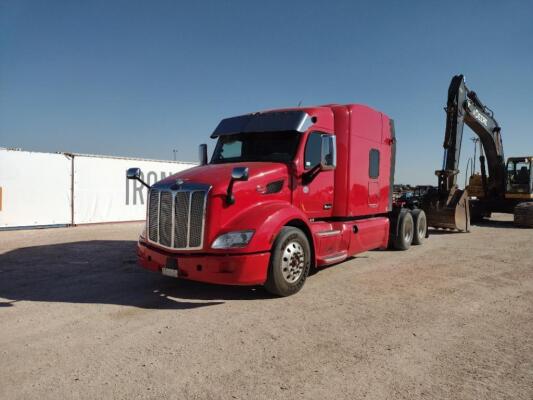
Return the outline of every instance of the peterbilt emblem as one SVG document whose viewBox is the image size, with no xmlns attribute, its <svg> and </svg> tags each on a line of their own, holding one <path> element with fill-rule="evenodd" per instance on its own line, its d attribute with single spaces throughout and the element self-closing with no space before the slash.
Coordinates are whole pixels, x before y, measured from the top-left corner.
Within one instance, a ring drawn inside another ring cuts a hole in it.
<svg viewBox="0 0 533 400">
<path fill-rule="evenodd" d="M 177 179 L 170 187 L 171 190 L 179 190 L 182 184 L 183 185 L 185 183 L 184 180 L 180 179 Z"/>
</svg>

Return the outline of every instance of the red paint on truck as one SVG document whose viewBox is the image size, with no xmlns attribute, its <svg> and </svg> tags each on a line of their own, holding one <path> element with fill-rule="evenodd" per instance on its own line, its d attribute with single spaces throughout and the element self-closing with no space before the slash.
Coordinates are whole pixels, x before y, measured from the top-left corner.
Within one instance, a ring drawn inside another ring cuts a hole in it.
<svg viewBox="0 0 533 400">
<path fill-rule="evenodd" d="M 391 230 L 396 221 L 392 213 L 392 190 L 394 167 L 394 133 L 392 123 L 388 116 L 367 106 L 349 104 L 268 111 L 223 121 L 220 126 L 219 146 L 227 146 L 232 151 L 231 137 L 245 137 L 246 132 L 266 132 L 270 126 L 283 130 L 272 138 L 285 146 L 283 140 L 294 141 L 295 148 L 292 158 L 278 161 L 244 160 L 231 162 L 232 157 L 220 155 L 219 160 L 178 173 L 159 182 L 152 190 L 159 188 L 178 191 L 183 187 L 206 187 L 205 208 L 202 215 L 202 245 L 195 248 L 175 248 L 176 237 L 185 233 L 179 231 L 179 223 L 188 224 L 186 234 L 191 235 L 191 227 L 190 212 L 184 199 L 185 211 L 179 208 L 179 200 L 175 196 L 166 212 L 172 208 L 173 217 L 161 213 L 162 202 L 148 210 L 161 225 L 162 218 L 168 218 L 174 230 L 169 235 L 167 227 L 148 225 L 148 229 L 138 241 L 138 254 L 141 265 L 153 271 L 160 271 L 171 259 L 181 278 L 213 283 L 245 285 L 264 284 L 268 279 L 274 242 L 284 226 L 295 226 L 307 236 L 311 251 L 311 263 L 318 267 L 339 262 L 350 256 L 372 249 L 387 247 Z M 318 143 L 322 136 L 335 136 L 336 148 L 328 156 L 336 156 L 336 167 L 322 168 L 311 178 L 313 141 Z M 246 246 L 220 249 L 211 248 L 217 237 L 226 233 L 253 231 L 253 236 Z M 232 172 L 237 167 L 248 168 L 247 181 L 234 181 L 233 189 L 234 203 L 228 202 L 227 192 Z M 294 113 L 303 116 L 308 126 L 299 126 L 297 131 L 283 131 Z M 162 246 L 159 240 L 150 240 L 160 238 L 163 230 L 171 246 Z M 178 216 L 182 212 L 188 215 L 189 221 Z M 267 157 L 282 157 L 272 151 Z M 154 200 L 160 202 L 162 197 L 152 196 Z M 239 134 L 240 124 L 245 132 Z M 253 119 L 259 115 L 259 122 Z"/>
</svg>

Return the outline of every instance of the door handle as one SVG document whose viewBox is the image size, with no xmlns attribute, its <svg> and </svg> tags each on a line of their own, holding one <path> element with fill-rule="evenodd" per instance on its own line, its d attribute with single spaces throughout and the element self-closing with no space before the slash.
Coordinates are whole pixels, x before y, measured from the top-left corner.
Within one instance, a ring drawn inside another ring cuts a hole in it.
<svg viewBox="0 0 533 400">
<path fill-rule="evenodd" d="M 323 205 L 323 209 L 325 210 L 328 210 L 332 208 L 332 204 L 331 203 L 327 203 Z"/>
</svg>

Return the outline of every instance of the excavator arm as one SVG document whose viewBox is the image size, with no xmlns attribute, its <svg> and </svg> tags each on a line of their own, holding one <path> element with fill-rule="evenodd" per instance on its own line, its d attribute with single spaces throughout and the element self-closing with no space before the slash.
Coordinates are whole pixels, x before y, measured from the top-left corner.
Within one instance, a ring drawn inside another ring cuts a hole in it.
<svg viewBox="0 0 533 400">
<path fill-rule="evenodd" d="M 439 193 L 446 194 L 456 186 L 462 140 L 463 128 L 465 123 L 479 137 L 484 151 L 480 157 L 483 172 L 486 158 L 488 167 L 488 178 L 483 174 L 484 186 L 486 194 L 492 197 L 503 197 L 505 193 L 505 164 L 502 141 L 500 133 L 501 129 L 494 117 L 493 112 L 481 102 L 476 93 L 467 88 L 463 75 L 457 75 L 452 78 L 449 88 L 446 111 L 447 117 L 444 144 L 444 157 L 442 170 L 436 171 L 436 174 L 439 178 Z"/>
</svg>

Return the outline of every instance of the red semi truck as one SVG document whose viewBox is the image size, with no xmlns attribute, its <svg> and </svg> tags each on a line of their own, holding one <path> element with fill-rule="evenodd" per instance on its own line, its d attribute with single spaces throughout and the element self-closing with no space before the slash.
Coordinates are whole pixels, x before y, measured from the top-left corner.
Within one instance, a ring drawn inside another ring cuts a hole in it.
<svg viewBox="0 0 533 400">
<path fill-rule="evenodd" d="M 200 145 L 200 165 L 169 177 L 149 187 L 146 226 L 138 241 L 138 258 L 143 267 L 169 276 L 212 283 L 236 285 L 264 285 L 269 292 L 282 296 L 291 295 L 301 289 L 311 268 L 318 268 L 337 263 L 364 251 L 391 247 L 405 251 L 412 244 L 421 244 L 428 232 L 424 211 L 395 207 L 392 197 L 396 143 L 393 119 L 365 105 L 349 104 L 285 109 L 254 113 L 222 120 L 210 137 L 218 140 L 211 159 L 207 162 L 207 145 Z M 139 168 L 130 168 L 127 178 L 141 180 Z"/>
</svg>

